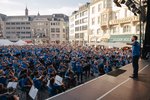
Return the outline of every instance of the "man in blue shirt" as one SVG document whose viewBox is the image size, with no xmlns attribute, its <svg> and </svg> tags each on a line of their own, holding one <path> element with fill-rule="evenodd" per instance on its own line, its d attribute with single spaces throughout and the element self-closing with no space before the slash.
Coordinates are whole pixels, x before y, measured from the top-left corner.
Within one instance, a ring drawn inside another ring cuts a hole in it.
<svg viewBox="0 0 150 100">
<path fill-rule="evenodd" d="M 132 48 L 132 58 L 133 72 L 133 76 L 130 76 L 130 78 L 137 79 L 138 77 L 138 71 L 139 67 L 138 63 L 140 56 L 140 45 L 138 41 L 137 42 L 138 38 L 137 36 L 133 36 L 132 39 L 132 44 L 131 42 Z M 129 42 L 128 44 L 130 44 Z"/>
</svg>

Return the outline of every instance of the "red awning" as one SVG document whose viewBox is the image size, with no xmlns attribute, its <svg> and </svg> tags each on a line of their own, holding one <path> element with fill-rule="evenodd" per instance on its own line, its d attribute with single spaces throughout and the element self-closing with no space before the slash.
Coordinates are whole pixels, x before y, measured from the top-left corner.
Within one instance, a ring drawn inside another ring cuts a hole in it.
<svg viewBox="0 0 150 100">
<path fill-rule="evenodd" d="M 32 41 L 24 41 L 29 44 L 30 43 L 32 43 Z"/>
</svg>

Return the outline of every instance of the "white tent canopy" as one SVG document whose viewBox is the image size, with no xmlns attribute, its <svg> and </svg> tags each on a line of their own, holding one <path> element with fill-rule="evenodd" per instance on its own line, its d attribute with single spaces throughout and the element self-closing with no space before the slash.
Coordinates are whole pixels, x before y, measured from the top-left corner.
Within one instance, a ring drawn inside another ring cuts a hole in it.
<svg viewBox="0 0 150 100">
<path fill-rule="evenodd" d="M 14 43 L 6 39 L 0 39 L 0 46 L 5 46 L 14 45 Z"/>
<path fill-rule="evenodd" d="M 18 41 L 13 44 L 15 45 L 22 46 L 23 45 L 27 45 L 27 43 L 25 41 L 21 40 Z"/>
<path fill-rule="evenodd" d="M 0 46 L 5 46 L 14 45 L 19 46 L 28 45 L 28 43 L 22 40 L 20 40 L 16 42 L 12 42 L 6 39 L 0 39 Z"/>
</svg>

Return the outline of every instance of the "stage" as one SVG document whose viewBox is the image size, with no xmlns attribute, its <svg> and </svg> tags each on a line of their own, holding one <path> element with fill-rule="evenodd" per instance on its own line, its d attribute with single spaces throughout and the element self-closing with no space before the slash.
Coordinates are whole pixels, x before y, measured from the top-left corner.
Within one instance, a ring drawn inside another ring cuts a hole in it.
<svg viewBox="0 0 150 100">
<path fill-rule="evenodd" d="M 130 64 L 121 68 L 120 69 L 105 75 L 101 76 L 90 81 L 80 85 L 72 89 L 66 91 L 62 93 L 48 99 L 46 100 L 150 100 L 150 61 L 145 61 L 141 60 L 139 63 L 140 66 L 139 71 L 139 78 L 138 80 L 134 80 L 128 77 L 132 74 L 132 65 Z"/>
</svg>

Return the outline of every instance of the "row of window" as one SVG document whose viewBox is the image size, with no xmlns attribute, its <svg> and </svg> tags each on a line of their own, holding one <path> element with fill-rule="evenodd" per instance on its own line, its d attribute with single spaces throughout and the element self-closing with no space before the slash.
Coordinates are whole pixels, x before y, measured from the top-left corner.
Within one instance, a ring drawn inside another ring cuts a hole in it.
<svg viewBox="0 0 150 100">
<path fill-rule="evenodd" d="M 51 25 L 53 26 L 57 26 L 61 24 L 58 22 L 52 22 Z"/>
<path fill-rule="evenodd" d="M 21 37 L 17 37 L 23 39 L 27 38 L 31 38 L 31 36 L 19 36 Z M 10 36 L 6 36 L 7 39 L 10 39 L 12 37 Z"/>
<path fill-rule="evenodd" d="M 88 10 L 84 11 L 79 14 L 75 15 L 75 19 L 79 19 L 77 18 L 88 15 L 88 11 L 86 11 Z"/>
<path fill-rule="evenodd" d="M 84 38 L 84 33 L 76 33 L 75 36 L 76 39 L 83 38 Z"/>
<path fill-rule="evenodd" d="M 29 25 L 30 25 L 30 22 L 6 22 L 6 25 L 26 25 L 24 24 Z"/>
<path fill-rule="evenodd" d="M 61 29 L 59 28 L 52 28 L 50 29 L 51 33 L 60 33 L 61 31 Z M 48 32 L 48 29 L 40 28 L 36 29 L 33 30 L 35 31 L 37 32 L 38 31 L 44 31 Z M 63 30 L 64 34 L 66 31 L 64 28 Z"/>
<path fill-rule="evenodd" d="M 83 18 L 83 19 L 75 21 L 75 25 L 84 24 L 82 23 L 87 23 L 88 21 L 88 19 L 87 18 Z"/>
<path fill-rule="evenodd" d="M 123 27 L 123 33 L 131 32 L 131 26 L 127 25 Z M 119 32 L 119 28 L 117 27 L 112 27 L 112 32 L 115 33 Z M 140 30 L 140 25 L 137 25 L 136 28 L 136 32 L 139 32 Z M 143 28 L 142 26 L 142 30 L 143 32 Z"/>
<path fill-rule="evenodd" d="M 97 30 L 97 34 L 101 34 L 100 28 L 98 29 Z M 94 34 L 94 30 L 91 30 L 91 35 Z"/>
<path fill-rule="evenodd" d="M 51 38 L 60 38 L 60 34 L 51 34 Z M 66 36 L 67 35 L 63 34 L 63 38 L 66 38 Z"/>
<path fill-rule="evenodd" d="M 75 31 L 82 31 L 87 30 L 87 25 L 83 25 L 85 26 L 75 27 Z"/>
<path fill-rule="evenodd" d="M 48 23 L 41 22 L 37 22 L 39 23 L 35 23 L 37 24 L 35 25 L 42 26 L 46 25 L 47 27 Z M 51 22 L 50 25 L 53 26 L 59 26 L 60 24 L 60 22 Z"/>
<path fill-rule="evenodd" d="M 100 23 L 101 19 L 100 15 L 99 17 L 97 17 L 97 24 L 101 24 Z M 95 19 L 96 20 L 95 18 L 92 18 L 92 25 L 96 24 L 95 21 L 96 23 Z"/>
<path fill-rule="evenodd" d="M 20 34 L 31 34 L 31 32 L 6 32 L 6 34 L 17 34 L 15 33 Z"/>
<path fill-rule="evenodd" d="M 6 29 L 16 29 L 21 30 L 28 29 L 32 29 L 29 27 L 6 27 Z"/>
<path fill-rule="evenodd" d="M 53 33 L 57 32 L 55 33 L 60 33 L 60 28 L 51 28 L 51 32 Z"/>
<path fill-rule="evenodd" d="M 96 11 L 100 12 L 102 8 L 102 5 L 100 3 L 97 7 L 98 10 Z M 94 14 L 96 10 L 95 7 L 96 6 L 92 7 L 92 14 Z"/>
<path fill-rule="evenodd" d="M 29 25 L 30 25 L 30 22 L 6 22 L 6 25 L 26 25 L 24 24 Z M 51 25 L 55 26 L 56 24 L 56 26 L 61 24 L 58 22 L 52 22 Z M 45 25 L 45 23 L 39 22 L 36 24 L 40 26 Z M 48 25 L 47 22 L 46 25 Z"/>
</svg>

